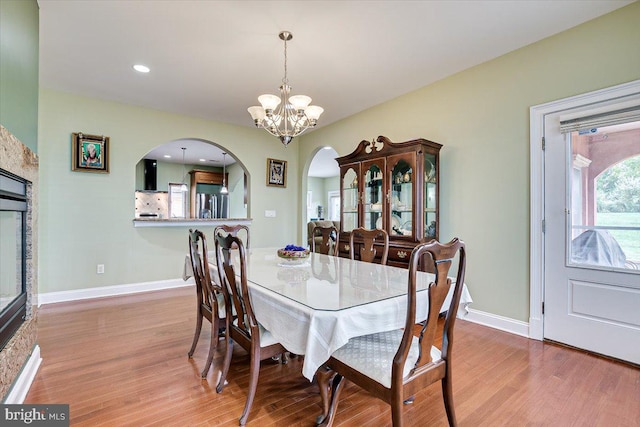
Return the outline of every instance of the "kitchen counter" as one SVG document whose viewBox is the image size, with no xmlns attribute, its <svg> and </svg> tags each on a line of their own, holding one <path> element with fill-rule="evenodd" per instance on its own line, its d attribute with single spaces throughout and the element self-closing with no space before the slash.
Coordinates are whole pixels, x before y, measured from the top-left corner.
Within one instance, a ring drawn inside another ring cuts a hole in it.
<svg viewBox="0 0 640 427">
<path fill-rule="evenodd" d="M 245 225 L 250 226 L 252 221 L 250 218 L 227 218 L 211 219 L 189 218 L 182 218 L 164 219 L 153 217 L 146 217 L 142 218 L 137 218 L 133 219 L 133 223 L 134 227 L 198 227 L 209 226 L 214 227 L 221 224 L 232 225 Z"/>
</svg>

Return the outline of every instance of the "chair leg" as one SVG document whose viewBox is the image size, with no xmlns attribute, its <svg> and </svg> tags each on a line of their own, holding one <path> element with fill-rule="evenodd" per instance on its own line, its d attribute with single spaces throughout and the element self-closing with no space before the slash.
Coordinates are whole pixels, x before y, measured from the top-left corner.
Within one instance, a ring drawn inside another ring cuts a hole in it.
<svg viewBox="0 0 640 427">
<path fill-rule="evenodd" d="M 403 427 L 403 408 L 404 402 L 402 398 L 402 391 L 398 390 L 392 397 L 390 404 L 391 408 L 392 422 L 392 427 Z"/>
<path fill-rule="evenodd" d="M 448 420 L 451 427 L 456 427 L 457 425 L 453 401 L 453 396 L 451 378 L 449 373 L 442 379 L 442 387 L 444 404 Z"/>
<path fill-rule="evenodd" d="M 223 390 L 230 365 L 231 360 L 233 351 L 233 340 L 230 336 L 229 331 L 227 328 L 226 345 L 226 350 L 224 359 L 221 374 L 218 383 L 216 387 L 216 392 L 220 394 Z"/>
<path fill-rule="evenodd" d="M 188 358 L 192 358 L 193 355 L 196 348 L 199 337 L 201 331 L 203 320 L 203 316 L 202 314 L 199 310 L 197 320 L 194 337 L 191 347 L 188 353 Z"/>
<path fill-rule="evenodd" d="M 211 327 L 211 332 L 209 352 L 207 358 L 205 365 L 201 374 L 201 378 L 205 379 L 212 364 L 213 357 L 215 352 L 217 348 L 218 338 L 219 324 L 219 320 L 214 318 Z"/>
<path fill-rule="evenodd" d="M 322 366 L 316 371 L 316 376 L 319 388 L 322 406 L 322 413 L 316 419 L 316 424 L 320 424 L 327 417 L 329 409 L 329 400 L 331 387 L 330 382 L 336 373 L 326 366 Z"/>
<path fill-rule="evenodd" d="M 326 415 L 321 420 L 319 416 L 316 421 L 316 425 L 319 427 L 331 427 L 335 418 L 335 413 L 336 413 L 339 400 L 339 396 L 343 388 L 345 382 L 343 376 L 337 373 L 333 376 L 333 380 L 331 382 L 331 397 L 328 410 Z M 323 401 L 323 407 L 325 404 Z"/>
<path fill-rule="evenodd" d="M 250 374 L 247 398 L 243 412 L 239 420 L 239 425 L 243 426 L 246 424 L 249 414 L 255 395 L 257 387 L 259 373 L 260 367 L 260 359 L 258 351 L 252 350 L 250 366 Z"/>
</svg>

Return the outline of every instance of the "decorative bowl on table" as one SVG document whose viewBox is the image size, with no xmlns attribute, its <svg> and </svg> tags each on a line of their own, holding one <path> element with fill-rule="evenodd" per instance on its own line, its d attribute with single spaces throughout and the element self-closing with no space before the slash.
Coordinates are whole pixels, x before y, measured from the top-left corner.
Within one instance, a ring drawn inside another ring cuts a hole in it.
<svg viewBox="0 0 640 427">
<path fill-rule="evenodd" d="M 292 245 L 288 245 L 284 248 L 278 249 L 277 253 L 279 258 L 282 260 L 281 265 L 297 265 L 304 264 L 309 256 L 310 250 L 303 247 Z"/>
</svg>

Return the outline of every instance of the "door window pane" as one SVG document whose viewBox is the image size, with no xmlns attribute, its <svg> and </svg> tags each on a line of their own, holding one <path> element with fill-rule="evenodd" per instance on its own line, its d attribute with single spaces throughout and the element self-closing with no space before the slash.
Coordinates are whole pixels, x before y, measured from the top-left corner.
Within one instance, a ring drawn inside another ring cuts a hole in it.
<svg viewBox="0 0 640 427">
<path fill-rule="evenodd" d="M 568 168 L 570 176 L 570 197 L 568 221 L 569 227 L 569 264 L 606 269 L 623 269 L 640 271 L 640 122 L 636 122 L 571 133 L 572 164 Z"/>
</svg>

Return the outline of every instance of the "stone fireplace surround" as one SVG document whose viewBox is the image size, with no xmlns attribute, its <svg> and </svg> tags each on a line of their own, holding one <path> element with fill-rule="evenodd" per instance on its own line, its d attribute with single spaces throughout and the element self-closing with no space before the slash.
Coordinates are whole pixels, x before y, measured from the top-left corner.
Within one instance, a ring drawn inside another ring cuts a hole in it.
<svg viewBox="0 0 640 427">
<path fill-rule="evenodd" d="M 37 315 L 36 302 L 34 298 L 37 294 L 37 241 L 38 159 L 37 155 L 24 145 L 4 127 L 0 124 L 0 168 L 10 172 L 29 181 L 27 189 L 26 246 L 25 250 L 26 270 L 26 285 L 27 297 L 25 321 L 6 345 L 0 352 L 0 401 L 7 403 L 22 403 L 25 396 L 41 361 L 37 344 Z"/>
</svg>

